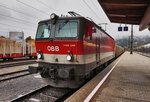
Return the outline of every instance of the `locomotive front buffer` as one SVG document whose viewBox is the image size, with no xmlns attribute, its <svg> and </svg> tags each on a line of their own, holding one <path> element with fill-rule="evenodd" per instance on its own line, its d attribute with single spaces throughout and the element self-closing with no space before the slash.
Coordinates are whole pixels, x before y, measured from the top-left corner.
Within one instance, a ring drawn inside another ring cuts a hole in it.
<svg viewBox="0 0 150 102">
<path fill-rule="evenodd" d="M 28 71 L 32 74 L 40 72 L 40 74 L 42 77 L 43 78 L 48 78 L 48 77 L 55 81 L 58 79 L 66 79 L 71 78 L 72 80 L 74 73 L 73 67 L 72 69 L 62 69 L 57 67 L 57 68 L 54 66 L 49 67 L 51 68 L 45 68 L 47 67 L 43 68 L 38 66 L 38 67 L 33 66 L 29 66 Z"/>
</svg>

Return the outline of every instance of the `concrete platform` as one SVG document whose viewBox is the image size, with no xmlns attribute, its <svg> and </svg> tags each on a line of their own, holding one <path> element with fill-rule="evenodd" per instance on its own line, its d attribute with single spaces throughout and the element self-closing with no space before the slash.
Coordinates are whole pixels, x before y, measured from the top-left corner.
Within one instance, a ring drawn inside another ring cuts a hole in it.
<svg viewBox="0 0 150 102">
<path fill-rule="evenodd" d="M 27 65 L 17 66 L 5 68 L 0 69 L 0 75 L 1 75 L 5 74 L 19 71 L 26 70 L 29 68 L 27 67 L 32 65 L 33 66 L 37 66 L 37 64 L 29 64 L 31 65 Z"/>
<path fill-rule="evenodd" d="M 125 52 L 123 55 L 114 62 L 111 64 L 104 70 L 89 82 L 75 93 L 70 97 L 65 101 L 67 102 L 85 102 L 89 101 L 98 102 L 150 102 L 150 58 L 134 53 L 131 56 L 129 52 Z M 108 72 L 111 75 L 107 75 Z"/>
<path fill-rule="evenodd" d="M 97 94 L 93 100 L 93 102 L 150 102 L 150 58 L 134 53 L 135 54 L 131 55 L 127 52 L 122 56 L 121 55 L 121 60 L 116 67 L 113 72 L 107 80 L 101 89 Z"/>
</svg>

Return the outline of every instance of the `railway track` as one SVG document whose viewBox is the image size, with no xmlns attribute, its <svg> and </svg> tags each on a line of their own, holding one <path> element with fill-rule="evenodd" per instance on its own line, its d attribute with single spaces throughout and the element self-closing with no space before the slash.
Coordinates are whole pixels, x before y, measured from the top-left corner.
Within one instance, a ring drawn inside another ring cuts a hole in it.
<svg viewBox="0 0 150 102">
<path fill-rule="evenodd" d="M 138 52 L 135 52 L 143 56 L 150 57 L 150 54 Z"/>
<path fill-rule="evenodd" d="M 0 65 L 0 69 L 3 68 L 11 67 L 24 65 L 33 64 L 37 63 L 36 60 L 29 60 L 25 61 L 17 62 L 13 63 L 1 64 Z"/>
<path fill-rule="evenodd" d="M 10 102 L 62 102 L 70 96 L 77 90 L 81 87 L 82 87 L 82 85 L 77 89 L 72 90 L 74 89 L 64 88 L 60 88 L 52 87 L 48 85 L 46 86 L 45 86 L 35 90 L 31 90 L 31 91 L 25 94 L 21 95 L 16 98 L 9 101 Z M 91 78 L 87 80 L 87 82 L 93 78 L 91 76 Z M 106 68 L 103 66 L 104 67 L 100 69 L 102 69 Z M 85 81 L 85 83 L 83 85 L 87 83 Z M 27 71 L 26 69 L 25 71 Z M 7 75 L 9 75 L 8 73 Z"/>
<path fill-rule="evenodd" d="M 29 74 L 28 69 L 25 70 L 24 70 L 13 72 L 8 73 L 4 74 L 1 74 L 0 77 L 0 82 L 6 81 L 9 80 L 14 79 L 28 75 L 30 75 L 30 72 Z"/>
<path fill-rule="evenodd" d="M 0 63 L 4 63 L 17 62 L 29 60 L 33 60 L 37 58 L 32 58 L 32 59 L 25 57 L 23 58 L 15 58 L 12 60 L 4 60 L 6 61 L 0 60 Z"/>
<path fill-rule="evenodd" d="M 48 86 L 45 86 L 35 90 L 31 90 L 31 91 L 25 94 L 21 95 L 16 98 L 9 101 L 10 102 L 62 102 L 74 93 L 77 89 L 71 90 L 73 89 L 65 88 L 59 88 L 53 87 L 46 85 Z M 0 75 L 0 82 L 8 80 L 13 79 L 27 75 L 29 75 L 28 71 L 27 73 L 28 70 L 24 70 L 20 71 L 11 73 L 7 73 L 7 74 Z M 87 80 L 87 82 L 92 79 L 92 76 L 91 78 Z M 13 75 L 12 77 L 8 77 L 6 78 L 6 76 L 10 76 Z M 106 68 L 103 66 L 104 67 L 100 69 L 102 69 Z M 2 79 L 1 77 L 5 77 L 5 78 Z M 86 82 L 84 83 L 85 85 L 86 83 Z"/>
<path fill-rule="evenodd" d="M 72 89 L 64 88 L 60 88 L 52 87 L 48 85 L 46 86 L 45 86 L 41 88 L 34 90 L 32 90 L 32 91 L 28 93 L 18 97 L 12 100 L 9 101 L 12 102 L 57 102 L 55 101 L 59 102 L 63 101 L 66 97 L 70 96 L 73 92 L 73 91 Z"/>
</svg>

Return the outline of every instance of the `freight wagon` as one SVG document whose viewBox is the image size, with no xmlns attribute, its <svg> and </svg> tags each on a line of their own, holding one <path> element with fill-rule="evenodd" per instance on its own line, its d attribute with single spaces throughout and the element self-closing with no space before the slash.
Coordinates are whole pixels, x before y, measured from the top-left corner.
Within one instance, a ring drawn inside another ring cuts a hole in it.
<svg viewBox="0 0 150 102">
<path fill-rule="evenodd" d="M 28 41 L 23 43 L 21 42 L 17 42 L 14 40 L 12 40 L 8 38 L 2 38 L 1 36 L 0 41 L 0 59 L 6 60 L 7 59 L 11 59 L 19 57 L 25 57 L 27 56 L 31 58 L 34 57 L 36 57 L 36 53 L 35 42 L 34 40 L 28 40 Z"/>
<path fill-rule="evenodd" d="M 122 47 L 118 45 L 115 45 L 115 57 L 119 57 L 120 55 L 124 53 L 125 49 Z"/>
</svg>

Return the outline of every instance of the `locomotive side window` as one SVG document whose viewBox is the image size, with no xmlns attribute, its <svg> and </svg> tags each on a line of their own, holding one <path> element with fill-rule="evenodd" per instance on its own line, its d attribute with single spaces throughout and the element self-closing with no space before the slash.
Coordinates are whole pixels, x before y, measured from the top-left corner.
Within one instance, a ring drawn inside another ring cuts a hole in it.
<svg viewBox="0 0 150 102">
<path fill-rule="evenodd" d="M 50 36 L 51 24 L 42 24 L 44 25 L 39 25 L 36 38 L 48 38 Z"/>
<path fill-rule="evenodd" d="M 56 24 L 55 37 L 76 37 L 77 35 L 77 22 L 72 22 L 66 21 L 68 22 L 59 22 Z"/>
</svg>

